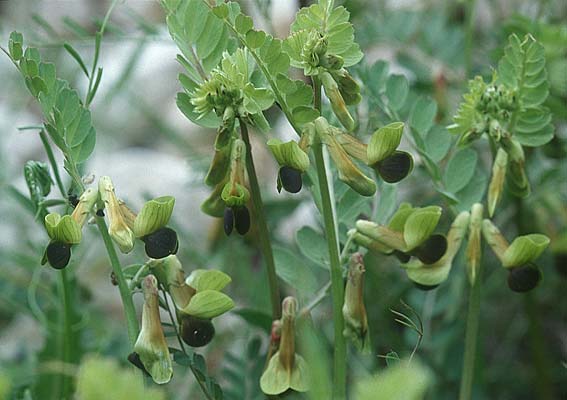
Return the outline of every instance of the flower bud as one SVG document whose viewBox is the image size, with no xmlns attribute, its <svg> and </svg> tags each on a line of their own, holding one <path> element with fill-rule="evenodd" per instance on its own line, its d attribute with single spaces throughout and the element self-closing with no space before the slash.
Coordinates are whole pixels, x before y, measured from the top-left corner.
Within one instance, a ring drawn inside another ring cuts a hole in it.
<svg viewBox="0 0 567 400">
<path fill-rule="evenodd" d="M 46 259 L 53 268 L 57 269 L 61 269 L 65 268 L 68 264 L 70 260 L 71 254 L 71 246 L 70 244 L 58 241 L 51 241 L 48 245 L 45 254 Z"/>
<path fill-rule="evenodd" d="M 394 251 L 389 247 L 384 244 L 365 235 L 355 229 L 352 229 L 348 231 L 347 235 L 351 237 L 354 243 L 358 245 L 366 248 L 370 251 L 375 253 L 390 254 Z"/>
<path fill-rule="evenodd" d="M 320 57 L 319 58 L 319 65 L 324 68 L 328 70 L 338 70 L 342 68 L 344 64 L 344 59 L 340 56 L 332 54 L 325 54 L 324 56 Z"/>
<path fill-rule="evenodd" d="M 149 275 L 144 278 L 142 286 L 144 294 L 144 304 L 142 314 L 142 320 L 141 329 L 133 349 L 138 355 L 140 361 L 148 373 L 156 383 L 161 384 L 169 382 L 173 373 L 173 369 L 172 362 L 169 351 L 160 320 L 157 279 L 153 275 Z"/>
<path fill-rule="evenodd" d="M 489 217 L 492 217 L 501 197 L 504 185 L 508 160 L 508 154 L 501 148 L 499 148 L 493 163 L 491 180 L 488 189 L 487 201 Z"/>
<path fill-rule="evenodd" d="M 80 197 L 71 215 L 74 220 L 82 227 L 88 218 L 96 201 L 98 198 L 98 192 L 91 188 L 87 188 Z"/>
<path fill-rule="evenodd" d="M 280 343 L 279 350 L 271 357 L 267 367 L 260 380 L 260 386 L 262 391 L 268 395 L 278 395 L 290 389 L 301 392 L 306 392 L 309 388 L 309 379 L 307 366 L 302 356 L 295 353 L 295 318 L 297 310 L 297 301 L 292 297 L 286 297 L 282 303 L 282 321 Z"/>
<path fill-rule="evenodd" d="M 310 164 L 308 155 L 300 147 L 297 142 L 293 141 L 283 143 L 277 139 L 271 139 L 267 143 L 278 163 L 281 167 L 278 176 L 278 191 L 280 191 L 282 186 L 287 192 L 296 193 L 301 190 L 302 184 L 301 174 L 307 170 Z"/>
<path fill-rule="evenodd" d="M 421 290 L 429 290 L 433 289 L 446 280 L 450 271 L 453 260 L 459 250 L 463 239 L 467 232 L 470 218 L 469 212 L 461 212 L 454 220 L 447 235 L 446 244 L 447 242 L 447 249 L 441 258 L 437 261 L 431 264 L 425 264 L 421 261 L 415 259 L 410 261 L 406 264 L 401 265 L 405 269 L 409 279 L 413 281 Z"/>
<path fill-rule="evenodd" d="M 345 328 L 343 335 L 350 338 L 358 349 L 363 353 L 370 353 L 370 344 L 367 317 L 364 301 L 363 292 L 365 267 L 364 269 L 363 258 L 360 253 L 354 253 L 351 257 L 345 291 L 345 298 L 342 311 L 345 321 Z"/>
<path fill-rule="evenodd" d="M 410 153 L 402 151 L 395 151 L 392 155 L 381 161 L 373 165 L 373 167 L 385 182 L 392 183 L 396 183 L 402 180 L 410 174 L 413 168 L 413 158 Z"/>
<path fill-rule="evenodd" d="M 167 227 L 163 227 L 150 234 L 143 237 L 141 239 L 145 244 L 145 251 L 149 258 L 159 259 L 174 254 L 176 254 L 178 250 L 178 240 L 176 232 L 172 229 Z"/>
<path fill-rule="evenodd" d="M 406 251 L 406 245 L 403 238 L 403 234 L 388 227 L 383 226 L 367 220 L 358 220 L 356 223 L 356 230 L 370 239 L 378 241 L 388 248 L 402 251 Z"/>
<path fill-rule="evenodd" d="M 354 129 L 355 123 L 347 108 L 346 104 L 340 92 L 337 84 L 331 75 L 327 72 L 324 72 L 319 75 L 326 95 L 329 99 L 334 113 L 343 126 L 350 132 Z"/>
<path fill-rule="evenodd" d="M 373 133 L 367 148 L 367 156 L 368 164 L 372 165 L 382 161 L 394 154 L 400 143 L 404 128 L 404 122 L 394 122 L 390 124 L 380 128 Z"/>
<path fill-rule="evenodd" d="M 346 69 L 343 68 L 338 71 L 332 71 L 330 72 L 334 79 L 337 83 L 340 92 L 344 100 L 347 105 L 354 105 L 359 103 L 362 98 L 360 94 L 360 86 L 353 78 Z"/>
<path fill-rule="evenodd" d="M 481 231 L 483 212 L 483 205 L 476 203 L 472 206 L 469 227 L 469 238 L 466 252 L 467 266 L 467 273 L 470 285 L 473 286 L 477 277 L 477 273 L 480 267 L 481 259 Z"/>
<path fill-rule="evenodd" d="M 229 171 L 232 147 L 232 133 L 234 126 L 234 112 L 232 107 L 227 107 L 225 111 L 225 117 L 228 111 L 232 113 L 232 118 L 229 118 L 226 123 L 219 127 L 215 142 L 215 153 L 204 182 L 209 186 L 214 186 L 223 180 Z"/>
<path fill-rule="evenodd" d="M 134 248 L 134 234 L 125 221 L 121 211 L 120 205 L 116 197 L 112 182 L 108 176 L 104 176 L 99 179 L 99 194 L 108 212 L 109 226 L 108 233 L 118 246 L 123 253 L 128 253 Z"/>
<path fill-rule="evenodd" d="M 175 198 L 171 196 L 163 196 L 151 200 L 145 203 L 140 212 L 136 217 L 134 223 L 134 233 L 137 238 L 141 238 L 155 232 L 161 228 L 165 227 L 171 218 L 175 202 Z"/>
<path fill-rule="evenodd" d="M 270 139 L 267 144 L 274 157 L 280 166 L 287 166 L 304 173 L 309 167 L 310 163 L 309 158 L 306 152 L 302 150 L 296 141 L 291 141 L 284 143 L 277 139 Z"/>
<path fill-rule="evenodd" d="M 366 164 L 368 164 L 367 151 L 367 145 L 361 142 L 355 137 L 347 133 L 337 130 L 334 136 L 336 140 L 342 147 L 348 155 L 357 159 Z"/>
<path fill-rule="evenodd" d="M 321 142 L 326 145 L 330 155 L 336 166 L 339 172 L 339 179 L 347 184 L 353 189 L 363 196 L 372 196 L 376 191 L 376 186 L 375 182 L 363 174 L 361 170 L 356 166 L 342 147 L 337 141 L 333 134 L 333 129 L 323 117 L 319 117 L 315 122 L 315 126 Z"/>
<path fill-rule="evenodd" d="M 524 198 L 528 196 L 530 192 L 530 185 L 525 170 L 525 157 L 523 149 L 520 143 L 519 143 L 513 139 L 504 139 L 500 141 L 508 155 L 508 160 L 507 181 L 509 190 L 516 196 Z"/>
<path fill-rule="evenodd" d="M 403 231 L 403 236 L 407 251 L 410 251 L 416 248 L 426 241 L 431 235 L 435 229 L 442 213 L 442 209 L 437 206 L 431 206 L 427 207 L 415 209 L 405 220 Z"/>
<path fill-rule="evenodd" d="M 510 245 L 497 228 L 489 219 L 484 219 L 482 227 L 483 236 L 502 263 L 505 268 L 510 268 L 519 267 L 523 265 L 531 263 L 537 259 L 547 247 L 551 240 L 546 236 L 542 234 L 530 234 L 516 237 Z"/>
<path fill-rule="evenodd" d="M 45 226 L 49 237 L 54 241 L 70 244 L 78 244 L 82 239 L 82 234 L 81 227 L 71 215 L 65 215 L 62 217 L 57 213 L 51 213 L 45 216 Z"/>
<path fill-rule="evenodd" d="M 201 347 L 207 345 L 213 338 L 215 334 L 215 329 L 210 319 L 204 319 L 198 318 L 188 315 L 182 315 L 180 319 L 181 323 L 180 330 L 180 334 L 183 341 L 188 345 L 192 347 Z"/>
</svg>

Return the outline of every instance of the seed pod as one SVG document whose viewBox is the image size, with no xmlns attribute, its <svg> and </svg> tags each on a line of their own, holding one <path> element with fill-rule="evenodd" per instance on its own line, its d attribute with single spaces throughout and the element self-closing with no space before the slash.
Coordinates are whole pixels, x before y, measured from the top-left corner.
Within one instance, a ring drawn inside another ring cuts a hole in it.
<svg viewBox="0 0 567 400">
<path fill-rule="evenodd" d="M 70 260 L 71 254 L 71 245 L 61 242 L 57 241 L 53 241 L 48 244 L 46 251 L 46 255 L 47 259 L 52 267 L 56 269 L 61 269 L 65 268 L 68 264 Z"/>
<path fill-rule="evenodd" d="M 512 291 L 519 292 L 526 292 L 531 290 L 535 288 L 541 280 L 542 276 L 541 272 L 536 265 L 530 263 L 520 267 L 510 268 L 507 282 L 509 287 Z"/>
<path fill-rule="evenodd" d="M 181 326 L 180 331 L 181 337 L 186 344 L 193 347 L 201 347 L 207 345 L 213 338 L 215 334 L 215 329 L 210 319 L 203 319 L 197 318 L 187 315 L 183 315 L 181 321 Z"/>
<path fill-rule="evenodd" d="M 163 227 L 152 233 L 142 238 L 145 244 L 145 249 L 146 253 L 150 258 L 159 259 L 166 257 L 172 254 L 176 254 L 178 250 L 178 240 L 176 232 L 172 229 L 167 227 Z"/>
<path fill-rule="evenodd" d="M 413 168 L 413 157 L 409 153 L 401 151 L 395 151 L 393 154 L 380 162 L 374 164 L 374 167 L 382 178 L 385 181 L 389 183 L 397 183 L 409 175 Z"/>
<path fill-rule="evenodd" d="M 249 211 L 246 206 L 234 207 L 234 225 L 237 231 L 241 235 L 245 235 L 249 231 L 250 227 L 250 215 Z"/>
<path fill-rule="evenodd" d="M 448 245 L 447 240 L 444 235 L 438 234 L 434 234 L 428 238 L 425 242 L 412 252 L 419 260 L 425 264 L 432 264 L 436 262 L 443 257 L 447 249 Z"/>
<path fill-rule="evenodd" d="M 230 207 L 226 207 L 224 213 L 224 230 L 226 235 L 229 236 L 232 232 L 234 228 L 234 212 L 232 208 Z"/>
<path fill-rule="evenodd" d="M 283 187 L 288 193 L 297 193 L 301 190 L 302 186 L 302 177 L 300 171 L 290 167 L 284 166 L 280 168 L 278 176 L 278 191 Z"/>
</svg>

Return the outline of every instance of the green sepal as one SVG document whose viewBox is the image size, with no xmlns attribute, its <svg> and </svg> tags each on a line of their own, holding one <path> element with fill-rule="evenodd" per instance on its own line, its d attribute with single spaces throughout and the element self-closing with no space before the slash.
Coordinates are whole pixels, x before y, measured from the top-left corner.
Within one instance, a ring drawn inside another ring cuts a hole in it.
<svg viewBox="0 0 567 400">
<path fill-rule="evenodd" d="M 327 146 L 329 153 L 339 172 L 339 179 L 344 182 L 360 194 L 364 196 L 372 196 L 376 191 L 376 185 L 374 181 L 362 173 L 362 171 L 357 167 L 343 148 L 337 141 L 334 135 L 333 127 L 329 125 L 325 118 L 319 117 L 315 122 L 315 127 L 321 141 Z"/>
<path fill-rule="evenodd" d="M 364 278 L 365 270 L 363 262 L 363 256 L 359 253 L 354 253 L 351 257 L 349 265 L 347 281 L 345 288 L 344 301 L 342 311 L 345 323 L 343 333 L 344 336 L 350 339 L 358 350 L 364 354 L 369 354 L 371 350 L 370 345 L 370 338 L 366 311 L 363 292 L 364 286 Z"/>
<path fill-rule="evenodd" d="M 404 128 L 404 122 L 394 122 L 380 128 L 373 133 L 367 148 L 367 154 L 368 164 L 372 165 L 385 159 L 395 152 L 400 143 Z"/>
<path fill-rule="evenodd" d="M 50 213 L 45 218 L 45 224 L 48 235 L 52 240 L 70 244 L 77 244 L 81 242 L 82 236 L 81 226 L 73 219 L 71 215 L 65 215 L 62 217 L 57 213 Z"/>
<path fill-rule="evenodd" d="M 135 219 L 133 231 L 137 238 L 143 237 L 156 231 L 161 228 L 166 226 L 170 219 L 172 214 L 175 202 L 175 198 L 171 196 L 162 196 L 149 201 L 145 203 L 142 209 Z"/>
<path fill-rule="evenodd" d="M 407 219 L 404 224 L 403 237 L 407 247 L 407 251 L 410 251 L 424 242 L 434 231 L 439 221 L 442 211 L 441 207 L 435 206 L 428 206 L 430 207 L 421 208 L 414 211 Z"/>
<path fill-rule="evenodd" d="M 548 247 L 550 240 L 548 237 L 542 234 L 528 234 L 530 235 L 519 236 L 513 241 L 503 254 L 502 263 L 504 267 L 509 268 L 518 267 L 532 262 L 539 257 L 544 250 Z"/>
<path fill-rule="evenodd" d="M 134 346 L 133 351 L 138 354 L 140 360 L 156 384 L 164 384 L 170 381 L 173 374 L 173 368 L 172 361 L 164 334 L 160 319 L 159 310 L 157 279 L 153 275 L 149 275 L 144 278 L 142 285 L 145 300 L 142 315 L 142 325 L 138 337 Z"/>
<path fill-rule="evenodd" d="M 355 124 L 354 120 L 348 110 L 345 102 L 337 84 L 331 75 L 326 71 L 319 75 L 326 95 L 329 99 L 333 111 L 337 118 L 345 128 L 346 130 L 350 132 L 354 130 Z"/>
<path fill-rule="evenodd" d="M 293 140 L 284 143 L 277 139 L 270 139 L 267 144 L 274 157 L 280 166 L 288 166 L 304 173 L 309 167 L 310 163 L 308 155 L 300 148 L 297 142 Z"/>
<path fill-rule="evenodd" d="M 92 188 L 87 188 L 81 195 L 78 203 L 73 211 L 71 215 L 76 222 L 81 226 L 83 226 L 91 212 L 99 196 L 98 191 Z"/>
<path fill-rule="evenodd" d="M 261 391 L 267 395 L 278 395 L 290 389 L 300 392 L 306 392 L 309 388 L 309 371 L 306 363 L 302 356 L 295 354 L 293 367 L 290 371 L 286 370 L 280 361 L 280 354 L 278 350 L 271 358 L 266 369 L 262 375 L 260 382 Z"/>
<path fill-rule="evenodd" d="M 223 216 L 226 205 L 221 196 L 224 187 L 226 183 L 222 182 L 217 184 L 207 199 L 204 200 L 200 207 L 202 212 L 213 217 L 221 218 Z"/>
<path fill-rule="evenodd" d="M 471 209 L 471 214 L 469 226 L 469 234 L 468 243 L 466 251 L 467 267 L 467 273 L 470 285 L 473 286 L 477 278 L 477 273 L 480 267 L 481 257 L 481 232 L 483 216 L 483 206 L 476 202 Z"/>
<path fill-rule="evenodd" d="M 468 229 L 470 218 L 470 213 L 466 211 L 459 213 L 453 222 L 447 236 L 448 247 L 443 257 L 433 264 L 425 264 L 417 259 L 413 259 L 406 264 L 400 266 L 405 269 L 409 279 L 416 283 L 427 286 L 435 286 L 440 284 L 446 280 L 451 269 L 453 260 L 460 248 L 462 241 L 466 234 Z"/>
<path fill-rule="evenodd" d="M 405 252 L 406 250 L 406 245 L 401 232 L 393 230 L 391 228 L 379 225 L 371 221 L 363 220 L 358 220 L 356 223 L 356 230 L 368 237 L 381 243 L 387 247 Z"/>
<path fill-rule="evenodd" d="M 487 198 L 488 211 L 489 217 L 492 217 L 501 197 L 503 190 L 505 180 L 508 161 L 508 156 L 505 150 L 500 147 L 493 162 L 491 182 L 489 184 Z"/>
<path fill-rule="evenodd" d="M 209 319 L 216 317 L 230 310 L 234 307 L 234 302 L 230 297 L 223 293 L 216 290 L 204 290 L 195 294 L 184 308 L 180 310 L 181 312 L 198 318 Z"/>
<path fill-rule="evenodd" d="M 247 203 L 250 197 L 250 193 L 246 187 L 238 183 L 234 183 L 228 182 L 224 187 L 221 194 L 221 198 L 228 207 L 243 206 Z"/>
<path fill-rule="evenodd" d="M 376 253 L 387 254 L 391 254 L 393 251 L 393 249 L 382 243 L 367 236 L 360 232 L 355 229 L 348 230 L 348 236 L 352 237 L 353 242 L 358 245 L 364 247 L 370 251 Z"/>
<path fill-rule="evenodd" d="M 223 180 L 227 176 L 229 169 L 231 157 L 231 147 L 230 139 L 227 144 L 223 146 L 215 146 L 215 152 L 208 171 L 205 177 L 204 183 L 209 186 L 214 186 Z M 217 135 L 217 143 L 222 134 L 220 131 Z"/>
<path fill-rule="evenodd" d="M 221 291 L 225 286 L 231 282 L 231 277 L 222 271 L 215 270 L 195 269 L 187 278 L 185 283 L 199 292 L 206 290 L 212 290 Z"/>
</svg>

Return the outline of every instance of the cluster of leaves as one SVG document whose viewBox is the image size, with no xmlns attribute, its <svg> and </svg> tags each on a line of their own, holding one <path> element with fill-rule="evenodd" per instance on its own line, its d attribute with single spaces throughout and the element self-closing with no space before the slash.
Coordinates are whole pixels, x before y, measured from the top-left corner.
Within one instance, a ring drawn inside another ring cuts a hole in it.
<svg viewBox="0 0 567 400">
<path fill-rule="evenodd" d="M 9 44 L 9 51 L 12 61 L 16 64 L 24 79 L 27 87 L 32 95 L 38 100 L 45 119 L 44 126 L 53 141 L 65 156 L 65 168 L 72 171 L 72 166 L 82 163 L 89 157 L 94 148 L 96 140 L 96 133 L 91 120 L 91 114 L 79 97 L 78 93 L 69 87 L 69 83 L 56 77 L 56 69 L 54 64 L 42 61 L 38 49 L 29 46 L 24 50 L 23 36 L 19 32 L 14 32 L 10 35 Z"/>
<path fill-rule="evenodd" d="M 462 143 L 468 143 L 486 132 L 498 141 L 501 135 L 510 135 L 524 146 L 540 146 L 550 141 L 553 136 L 553 127 L 551 123 L 551 115 L 548 109 L 542 106 L 549 93 L 549 84 L 545 67 L 545 54 L 543 46 L 528 34 L 522 41 L 515 35 L 510 35 L 509 43 L 494 75 L 491 84 L 487 85 L 481 78 L 477 78 L 469 83 L 469 90 L 454 119 L 455 123 L 449 127 L 451 133 L 460 134 Z"/>
</svg>

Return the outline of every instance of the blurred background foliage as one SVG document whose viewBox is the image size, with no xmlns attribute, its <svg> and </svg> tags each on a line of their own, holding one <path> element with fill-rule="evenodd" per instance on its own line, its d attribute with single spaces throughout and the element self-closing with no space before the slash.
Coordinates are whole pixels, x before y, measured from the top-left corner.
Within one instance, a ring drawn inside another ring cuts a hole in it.
<svg viewBox="0 0 567 400">
<path fill-rule="evenodd" d="M 475 144 L 478 156 L 462 168 L 475 173 L 456 182 L 445 173 L 455 156 L 453 141 L 446 129 L 470 78 L 479 73 L 488 78 L 502 53 L 508 35 L 530 33 L 545 46 L 551 94 L 546 104 L 553 112 L 556 136 L 550 144 L 527 153 L 527 170 L 534 192 L 522 202 L 506 196 L 495 220 L 509 239 L 519 233 L 542 232 L 552 238 L 552 246 L 541 259 L 545 279 L 535 291 L 524 296 L 511 292 L 506 285 L 506 275 L 489 250 L 484 252 L 486 271 L 482 300 L 479 359 L 476 374 L 475 399 L 558 399 L 567 397 L 567 222 L 567 25 L 567 9 L 562 1 L 482 0 L 469 2 L 348 0 L 342 2 L 349 11 L 365 56 L 354 72 L 363 84 L 363 103 L 357 111 L 360 124 L 357 134 L 364 138 L 390 118 L 408 121 L 414 141 L 402 144 L 418 158 L 412 175 L 397 186 L 381 183 L 378 197 L 368 201 L 337 180 L 334 185 L 342 240 L 360 214 L 385 222 L 402 200 L 419 205 L 444 204 L 443 227 L 449 227 L 453 210 L 467 209 L 482 197 L 491 168 L 490 150 L 486 141 Z M 202 180 L 212 153 L 214 133 L 187 122 L 175 105 L 180 67 L 175 61 L 176 47 L 168 35 L 159 3 L 154 1 L 121 1 L 112 16 L 103 41 L 100 64 L 104 69 L 100 91 L 93 104 L 93 123 L 97 130 L 97 148 L 83 173 L 112 176 L 118 194 L 139 208 L 146 198 L 170 193 L 178 199 L 172 222 L 180 237 L 180 257 L 186 269 L 218 267 L 233 277 L 229 292 L 238 305 L 234 312 L 217 320 L 217 336 L 205 351 L 209 373 L 218 378 L 227 399 L 261 399 L 258 383 L 263 366 L 270 321 L 266 276 L 253 231 L 243 239 L 223 236 L 220 222 L 201 213 L 198 206 L 208 194 Z M 50 399 L 60 373 L 76 375 L 76 367 L 57 364 L 55 355 L 61 345 L 55 270 L 38 266 L 47 238 L 23 199 L 28 196 L 22 169 L 27 160 L 45 161 L 37 130 L 18 129 L 41 124 L 40 113 L 14 66 L 4 54 L 0 58 L 0 296 L 0 398 Z M 455 263 L 448 281 L 432 292 L 417 291 L 393 259 L 368 255 L 365 293 L 373 348 L 372 356 L 349 355 L 350 380 L 366 376 L 411 353 L 418 338 L 416 332 L 397 323 L 391 310 L 404 311 L 403 300 L 418 313 L 423 323 L 423 339 L 416 355 L 428 371 L 428 399 L 455 399 L 458 388 L 462 362 L 467 285 L 462 257 Z M 326 245 L 321 233 L 321 221 L 307 190 L 294 197 L 276 194 L 276 166 L 264 145 L 266 138 L 257 133 L 253 139 L 280 278 L 287 293 L 307 302 L 328 278 Z M 78 65 L 62 45 L 69 43 L 90 62 L 94 37 L 110 1 L 11 1 L 0 1 L 0 42 L 5 47 L 10 31 L 18 29 L 49 60 L 56 63 L 60 75 L 84 93 L 87 83 Z M 76 280 L 73 361 L 77 363 L 89 352 L 111 357 L 125 365 L 129 351 L 125 323 L 117 290 L 110 282 L 110 269 L 99 238 L 90 227 L 83 243 L 75 252 L 69 269 Z M 310 2 L 253 0 L 240 2 L 259 26 L 281 37 L 287 33 L 297 7 Z M 331 303 L 327 298 L 313 313 L 318 350 L 324 354 L 332 349 Z M 173 382 L 163 389 L 169 399 L 200 399 L 200 392 L 187 368 L 177 366 Z M 294 133 L 275 108 L 266 114 L 273 127 L 270 137 L 291 138 Z M 122 258 L 125 265 L 145 260 L 140 249 Z"/>
</svg>

